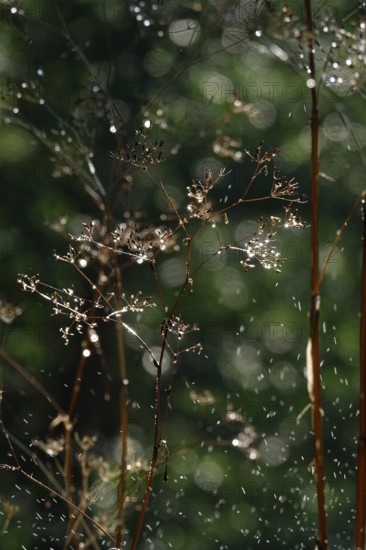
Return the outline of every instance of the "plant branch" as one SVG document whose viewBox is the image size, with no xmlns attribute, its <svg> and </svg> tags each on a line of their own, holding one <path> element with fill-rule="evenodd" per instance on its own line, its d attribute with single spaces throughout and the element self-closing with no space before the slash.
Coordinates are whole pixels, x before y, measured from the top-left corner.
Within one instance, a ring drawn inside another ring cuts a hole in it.
<svg viewBox="0 0 366 550">
<path fill-rule="evenodd" d="M 20 374 L 24 378 L 43 396 L 58 413 L 61 417 L 66 417 L 66 412 L 62 408 L 57 401 L 44 387 L 40 382 L 14 359 L 4 350 L 0 346 L 0 357 L 4 359 L 4 361 Z"/>
</svg>

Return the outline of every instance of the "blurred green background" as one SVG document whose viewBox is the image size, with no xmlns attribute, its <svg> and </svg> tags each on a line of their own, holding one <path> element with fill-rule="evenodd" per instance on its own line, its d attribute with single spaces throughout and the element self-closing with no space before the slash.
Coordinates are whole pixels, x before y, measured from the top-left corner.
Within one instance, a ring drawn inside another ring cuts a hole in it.
<svg viewBox="0 0 366 550">
<path fill-rule="evenodd" d="M 95 199 L 102 187 L 117 224 L 126 220 L 126 212 L 139 211 L 146 223 L 155 223 L 168 207 L 156 182 L 160 178 L 178 209 L 186 213 L 187 187 L 211 170 L 215 178 L 224 167 L 229 173 L 212 192 L 216 205 L 239 196 L 249 181 L 255 167 L 243 150 L 280 148 L 275 164 L 281 174 L 298 179 L 300 192 L 310 195 L 310 91 L 306 84 L 305 16 L 302 2 L 125 2 L 105 1 L 45 2 L 1 2 L 0 67 L 1 81 L 0 172 L 3 194 L 0 202 L 1 348 L 38 380 L 67 410 L 83 337 L 77 334 L 66 347 L 58 330 L 64 323 L 36 293 L 22 293 L 17 274 L 39 274 L 41 281 L 60 289 L 73 285 L 78 294 L 91 298 L 91 289 L 71 265 L 56 261 L 52 252 L 67 253 L 71 234 L 78 236 L 89 219 L 101 220 Z M 138 549 L 314 548 L 317 527 L 316 502 L 312 464 L 312 437 L 309 411 L 295 421 L 309 402 L 304 374 L 310 287 L 310 228 L 279 230 L 275 237 L 284 263 L 280 273 L 257 266 L 246 274 L 240 264 L 241 255 L 231 250 L 205 263 L 195 274 L 193 295 L 186 294 L 177 311 L 187 323 L 197 323 L 199 330 L 189 337 L 189 346 L 201 341 L 203 354 L 182 353 L 176 365 L 168 364 L 163 384 L 172 383 L 171 407 L 165 437 L 170 454 L 167 485 L 162 483 L 164 464 L 159 466 Z M 344 550 L 354 545 L 359 358 L 358 351 L 362 217 L 356 213 L 329 264 L 322 290 L 322 372 L 326 479 L 330 548 Z M 313 3 L 318 43 L 316 53 L 320 108 L 320 220 L 322 264 L 337 232 L 364 187 L 366 132 L 364 122 L 365 10 L 356 2 L 318 2 Z M 48 427 L 56 415 L 49 403 L 1 356 L 1 382 L 4 386 L 3 419 L 25 470 L 46 483 L 45 471 L 51 470 L 62 487 L 62 453 L 55 459 L 31 442 L 56 436 Z M 0 512 L 1 546 L 8 549 L 64 548 L 67 508 L 45 491 L 12 472 L 0 471 L 1 501 L 20 507 L 7 526 L 7 503 Z M 88 359 L 77 407 L 77 434 L 98 437 L 92 452 L 114 471 L 119 463 L 118 372 L 114 329 L 107 323 L 98 330 L 111 380 L 111 400 L 103 400 L 108 383 L 96 352 Z M 135 338 L 125 336 L 130 398 L 130 459 L 138 470 L 149 463 L 153 440 L 154 371 Z M 228 223 L 205 228 L 192 243 L 192 266 L 199 266 L 216 248 L 254 233 L 259 217 L 285 217 L 281 200 L 250 203 L 230 213 Z M 125 154 L 142 126 L 152 140 L 163 140 L 163 161 L 146 170 L 110 158 L 110 153 Z M 173 304 L 185 276 L 185 252 L 181 250 L 158 255 L 156 269 L 169 306 Z M 125 318 L 154 350 L 161 345 L 161 306 Z M 123 264 L 123 285 L 128 294 L 142 293 L 159 302 L 149 266 Z M 106 475 L 88 512 L 102 523 L 116 511 L 116 486 Z M 145 484 L 131 476 L 131 503 L 126 510 L 125 548 L 129 548 Z M 268 194 L 270 181 L 261 176 L 250 191 L 252 198 Z M 23 312 L 13 320 L 3 312 L 8 301 Z M 309 202 L 299 207 L 300 217 L 310 222 Z M 4 437 L 1 462 L 12 463 Z M 100 548 L 113 548 L 109 540 L 99 537 Z M 35 452 L 44 469 L 31 458 Z"/>
</svg>

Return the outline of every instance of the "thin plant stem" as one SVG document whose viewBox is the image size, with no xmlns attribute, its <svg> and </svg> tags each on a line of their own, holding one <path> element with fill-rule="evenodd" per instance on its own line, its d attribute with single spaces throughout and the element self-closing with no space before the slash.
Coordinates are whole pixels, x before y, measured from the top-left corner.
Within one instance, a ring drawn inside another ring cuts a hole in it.
<svg viewBox="0 0 366 550">
<path fill-rule="evenodd" d="M 30 383 L 50 404 L 58 413 L 62 417 L 66 417 L 66 412 L 62 408 L 57 401 L 44 387 L 40 382 L 21 365 L 6 352 L 0 346 L 0 357 Z"/>
<path fill-rule="evenodd" d="M 319 337 L 320 299 L 319 274 L 319 143 L 319 114 L 316 81 L 315 58 L 314 53 L 315 43 L 313 35 L 313 24 L 311 0 L 305 0 L 305 7 L 307 22 L 307 35 L 310 77 L 311 105 L 311 242 L 311 293 L 310 316 L 310 335 L 308 347 L 308 387 L 312 410 L 312 422 L 314 434 L 314 455 L 318 513 L 318 545 L 321 550 L 328 550 L 327 523 L 325 501 L 325 492 L 324 487 L 325 483 L 324 466 L 323 434 L 321 408 L 320 344 Z"/>
<path fill-rule="evenodd" d="M 121 544 L 123 529 L 123 514 L 126 495 L 126 480 L 127 458 L 128 432 L 128 382 L 126 376 L 126 367 L 124 341 L 123 327 L 119 322 L 117 325 L 117 345 L 120 368 L 120 394 L 119 396 L 120 402 L 121 442 L 120 473 L 119 483 L 118 498 L 117 530 L 116 535 L 117 547 L 119 548 Z"/>
<path fill-rule="evenodd" d="M 328 266 L 337 246 L 348 227 L 350 222 L 355 214 L 358 210 L 363 200 L 365 200 L 366 194 L 366 190 L 364 190 L 358 198 L 343 223 L 341 227 L 337 232 L 336 236 L 333 241 L 325 259 L 322 267 L 320 272 L 319 281 L 319 288 L 322 285 Z"/>
<path fill-rule="evenodd" d="M 361 285 L 361 306 L 360 329 L 360 386 L 359 409 L 359 435 L 357 453 L 357 489 L 356 512 L 356 550 L 364 550 L 365 546 L 365 524 L 366 502 L 366 210 L 365 199 L 362 200 L 363 227 L 362 238 L 362 262 Z"/>
<path fill-rule="evenodd" d="M 161 366 L 166 346 L 166 339 L 168 334 L 168 330 L 166 327 L 164 334 L 163 344 L 162 345 L 160 359 L 157 368 L 157 372 L 155 380 L 155 400 L 154 423 L 154 440 L 153 449 L 149 472 L 144 497 L 139 516 L 137 525 L 131 546 L 131 550 L 135 550 L 137 545 L 138 540 L 143 524 L 150 496 L 157 466 L 159 446 L 159 427 L 161 403 L 161 378 L 162 370 Z"/>
<path fill-rule="evenodd" d="M 127 372 L 124 335 L 124 327 L 123 322 L 117 322 L 116 327 L 117 351 L 119 369 L 120 387 L 119 395 L 120 407 L 120 428 L 121 446 L 120 467 L 118 493 L 118 505 L 116 535 L 116 542 L 117 548 L 121 548 L 123 528 L 123 514 L 126 495 L 127 448 L 128 442 L 128 400 L 129 402 Z M 117 310 L 122 310 L 122 279 L 118 264 L 117 255 L 113 256 L 114 262 L 113 271 L 114 279 L 115 297 Z"/>
<path fill-rule="evenodd" d="M 66 489 L 66 493 L 70 503 L 74 503 L 75 489 L 73 478 L 72 444 L 73 431 L 75 420 L 75 414 L 77 403 L 80 393 L 81 385 L 85 370 L 86 360 L 82 350 L 79 361 L 72 390 L 68 413 L 69 422 L 65 424 L 65 451 L 64 470 Z M 74 527 L 76 519 L 75 515 L 72 512 L 71 506 L 69 509 L 69 518 L 67 531 L 68 535 L 75 531 Z M 87 346 L 91 345 L 89 334 L 87 331 L 86 338 L 86 344 Z M 79 543 L 75 534 L 73 540 L 75 547 L 78 548 Z M 98 294 L 96 290 L 96 298 Z M 65 550 L 66 550 L 66 541 L 65 543 Z"/>
<path fill-rule="evenodd" d="M 84 374 L 86 359 L 82 353 L 81 353 L 77 370 L 75 377 L 75 381 L 73 385 L 69 409 L 69 418 L 70 422 L 65 427 L 65 448 L 64 471 L 67 497 L 70 504 L 69 507 L 69 518 L 67 530 L 67 534 L 69 535 L 73 532 L 76 519 L 76 517 L 73 513 L 72 505 L 74 502 L 74 497 L 75 489 L 73 479 L 72 441 L 74 418 L 77 400 L 80 392 L 81 382 Z M 74 545 L 78 548 L 78 541 L 76 535 L 74 535 L 73 540 Z"/>
<path fill-rule="evenodd" d="M 131 550 L 135 550 L 143 524 L 150 496 L 155 475 L 158 459 L 158 455 L 160 444 L 160 424 L 162 376 L 162 364 L 167 345 L 168 332 L 169 332 L 167 323 L 162 335 L 163 340 L 161 350 L 159 361 L 156 365 L 157 371 L 155 381 L 155 400 L 154 423 L 154 440 L 153 449 L 149 472 L 144 497 L 132 543 Z M 191 240 L 189 240 L 187 245 L 186 266 L 186 277 L 172 310 L 167 319 L 171 319 L 174 315 L 178 306 L 181 301 L 188 284 L 190 268 L 191 248 Z M 164 426 L 166 422 L 166 418 L 164 418 Z"/>
<path fill-rule="evenodd" d="M 68 546 L 70 537 L 72 537 L 74 547 L 78 549 L 79 545 L 78 537 L 75 532 L 75 525 L 78 520 L 73 511 L 73 506 L 75 494 L 75 488 L 73 478 L 72 441 L 76 407 L 84 374 L 86 362 L 86 356 L 81 352 L 73 386 L 67 415 L 63 412 L 65 433 L 65 449 L 64 466 L 63 470 L 65 481 L 66 493 L 69 504 L 69 516 L 67 528 L 67 535 L 64 547 L 66 549 Z M 86 341 L 88 346 L 92 345 L 90 340 L 89 333 L 86 334 Z M 102 294 L 96 289 L 95 289 L 95 301 Z M 85 279 L 91 284 L 88 278 Z"/>
</svg>

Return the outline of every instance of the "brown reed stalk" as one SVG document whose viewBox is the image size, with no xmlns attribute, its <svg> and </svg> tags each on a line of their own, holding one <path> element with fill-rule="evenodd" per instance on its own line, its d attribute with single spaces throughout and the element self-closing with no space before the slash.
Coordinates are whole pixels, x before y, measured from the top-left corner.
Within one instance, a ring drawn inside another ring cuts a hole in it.
<svg viewBox="0 0 366 550">
<path fill-rule="evenodd" d="M 357 453 L 357 487 L 356 510 L 356 550 L 364 550 L 365 546 L 365 524 L 366 502 L 366 209 L 365 200 L 363 197 L 362 204 L 362 213 L 363 217 L 362 224 L 363 229 L 362 234 L 362 262 L 361 285 L 361 301 L 360 324 L 360 385 L 359 408 L 359 435 Z"/>
<path fill-rule="evenodd" d="M 319 270 L 319 147 L 318 143 L 319 137 L 319 112 L 316 82 L 315 56 L 314 54 L 315 42 L 313 34 L 313 21 L 311 0 L 304 0 L 307 23 L 307 36 L 309 69 L 311 100 L 311 293 L 310 316 L 310 334 L 308 346 L 308 386 L 312 412 L 312 421 L 314 436 L 314 450 L 315 476 L 318 510 L 318 531 L 317 543 L 321 550 L 328 549 L 327 523 L 325 499 L 325 487 L 323 436 L 321 406 L 320 348 L 319 333 L 320 299 Z"/>
</svg>

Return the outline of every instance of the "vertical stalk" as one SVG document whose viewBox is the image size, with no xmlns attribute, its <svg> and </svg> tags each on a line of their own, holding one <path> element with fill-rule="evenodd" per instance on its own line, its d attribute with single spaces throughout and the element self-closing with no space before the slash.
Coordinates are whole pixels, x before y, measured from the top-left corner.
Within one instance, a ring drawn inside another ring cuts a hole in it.
<svg viewBox="0 0 366 550">
<path fill-rule="evenodd" d="M 76 517 L 73 505 L 75 502 L 74 498 L 75 494 L 75 488 L 73 478 L 74 477 L 73 470 L 72 441 L 76 406 L 80 391 L 82 378 L 83 378 L 85 368 L 86 360 L 82 353 L 81 353 L 77 370 L 75 377 L 75 381 L 73 385 L 68 414 L 68 421 L 65 427 L 65 451 L 64 470 L 67 498 L 69 502 L 69 517 L 66 541 L 70 535 L 74 530 L 74 526 L 76 521 Z M 73 543 L 75 548 L 79 548 L 79 542 L 76 533 L 73 534 Z"/>
<path fill-rule="evenodd" d="M 72 450 L 72 441 L 74 430 L 76 408 L 80 393 L 82 381 L 84 376 L 86 363 L 86 357 L 81 352 L 70 399 L 68 411 L 68 418 L 65 424 L 65 449 L 64 472 L 66 488 L 66 494 L 69 501 L 69 517 L 66 542 L 69 536 L 73 533 L 77 518 L 74 512 L 75 494 L 73 463 Z M 73 542 L 75 549 L 79 548 L 79 542 L 77 534 L 74 533 L 73 538 Z M 90 340 L 89 333 L 86 334 L 86 344 L 90 346 Z M 96 300 L 96 293 L 94 297 Z"/>
<path fill-rule="evenodd" d="M 116 537 L 117 549 L 122 548 L 123 520 L 123 516 L 126 493 L 127 450 L 128 436 L 128 385 L 124 336 L 124 332 L 121 318 L 119 323 L 117 323 L 116 328 L 117 348 L 119 371 L 120 385 L 119 397 L 120 407 L 120 428 L 121 446 L 120 469 L 118 492 L 118 503 Z M 117 311 L 122 309 L 122 283 L 121 276 L 117 261 L 115 256 L 114 275 L 115 295 Z"/>
<path fill-rule="evenodd" d="M 128 407 L 129 397 L 125 348 L 124 332 L 122 314 L 116 326 L 117 357 L 119 374 L 119 397 L 121 449 L 118 491 L 117 516 L 115 539 L 117 550 L 122 549 L 122 538 L 124 530 L 123 525 L 124 518 L 123 517 L 126 494 L 127 451 L 128 439 Z M 112 254 L 112 258 L 113 266 L 112 270 L 116 311 L 122 310 L 122 296 L 123 286 L 120 268 L 116 254 Z M 110 208 L 106 208 L 105 225 L 108 230 L 110 236 L 112 232 L 111 222 L 112 220 Z M 108 244 L 113 248 L 113 243 Z"/>
<path fill-rule="evenodd" d="M 128 381 L 126 377 L 127 373 L 126 366 L 124 340 L 123 327 L 121 323 L 117 323 L 117 345 L 120 375 L 120 393 L 119 391 L 120 407 L 121 445 L 120 472 L 118 494 L 118 504 L 117 523 L 116 538 L 117 548 L 122 548 L 123 519 L 123 515 L 126 492 L 127 451 L 128 435 Z M 121 305 L 119 297 L 119 303 Z"/>
<path fill-rule="evenodd" d="M 360 394 L 359 409 L 360 413 L 357 464 L 357 491 L 356 514 L 356 550 L 364 550 L 365 546 L 365 510 L 366 506 L 365 502 L 366 496 L 366 211 L 365 198 L 362 202 L 363 227 L 362 242 L 362 263 L 361 286 L 361 306 L 360 329 Z"/>
<path fill-rule="evenodd" d="M 319 118 L 314 49 L 313 26 L 311 0 L 304 0 L 307 22 L 307 35 L 310 75 L 311 81 L 309 85 L 311 93 L 311 228 L 311 294 L 310 317 L 310 334 L 308 351 L 310 360 L 308 375 L 308 381 L 312 412 L 312 421 L 314 436 L 314 456 L 318 511 L 318 545 L 321 550 L 328 550 L 327 522 L 325 506 L 324 475 L 324 459 L 321 406 L 320 346 L 319 336 L 320 291 L 319 278 L 319 148 L 318 144 L 319 134 Z"/>
<path fill-rule="evenodd" d="M 158 458 L 159 444 L 159 431 L 161 400 L 161 373 L 162 371 L 161 366 L 164 355 L 165 347 L 165 342 L 168 332 L 166 328 L 159 362 L 157 366 L 156 365 L 157 371 L 155 382 L 155 404 L 154 427 L 154 443 L 148 478 L 146 488 L 142 505 L 138 520 L 137 526 L 134 534 L 131 546 L 131 550 L 135 550 L 137 545 L 138 539 L 140 535 L 144 520 L 152 488 L 156 470 Z"/>
</svg>

